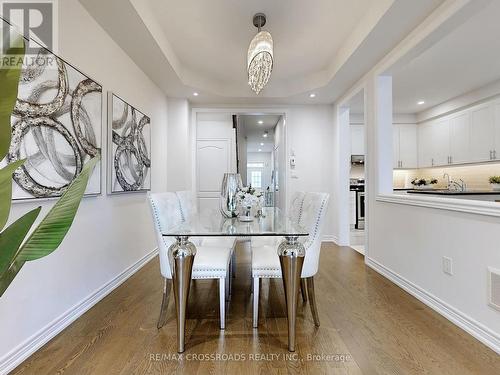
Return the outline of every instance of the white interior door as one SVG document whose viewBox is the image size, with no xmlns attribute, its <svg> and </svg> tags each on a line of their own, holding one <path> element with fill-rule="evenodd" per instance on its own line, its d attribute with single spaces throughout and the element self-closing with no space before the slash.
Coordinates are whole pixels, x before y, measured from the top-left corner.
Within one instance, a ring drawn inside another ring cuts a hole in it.
<svg viewBox="0 0 500 375">
<path fill-rule="evenodd" d="M 231 170 L 231 147 L 229 139 L 219 140 L 198 140 L 196 148 L 197 162 L 196 168 L 197 172 L 197 191 L 199 210 L 214 209 L 218 208 L 221 184 L 224 173 L 229 173 Z"/>
</svg>

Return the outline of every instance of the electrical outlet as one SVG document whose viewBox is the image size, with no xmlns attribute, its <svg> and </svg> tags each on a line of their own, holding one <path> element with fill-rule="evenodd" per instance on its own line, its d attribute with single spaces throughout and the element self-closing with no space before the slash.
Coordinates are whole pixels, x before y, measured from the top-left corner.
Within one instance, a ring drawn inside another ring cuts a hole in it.
<svg viewBox="0 0 500 375">
<path fill-rule="evenodd" d="M 449 275 L 453 275 L 452 259 L 448 257 L 444 256 L 443 256 L 442 260 L 442 264 L 443 272 Z"/>
</svg>

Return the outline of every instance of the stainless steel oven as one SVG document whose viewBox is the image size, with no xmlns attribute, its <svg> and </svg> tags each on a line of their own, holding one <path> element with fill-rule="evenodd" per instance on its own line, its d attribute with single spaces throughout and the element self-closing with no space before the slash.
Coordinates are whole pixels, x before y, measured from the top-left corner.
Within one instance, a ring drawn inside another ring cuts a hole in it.
<svg viewBox="0 0 500 375">
<path fill-rule="evenodd" d="M 365 192 L 363 191 L 356 191 L 356 221 L 355 228 L 358 229 L 364 229 L 365 225 Z"/>
</svg>

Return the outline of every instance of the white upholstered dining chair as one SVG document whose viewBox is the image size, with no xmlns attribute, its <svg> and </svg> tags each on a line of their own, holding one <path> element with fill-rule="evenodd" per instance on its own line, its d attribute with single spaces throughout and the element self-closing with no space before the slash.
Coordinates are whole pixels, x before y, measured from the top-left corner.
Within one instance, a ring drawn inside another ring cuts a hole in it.
<svg viewBox="0 0 500 375">
<path fill-rule="evenodd" d="M 307 300 L 305 289 L 307 284 L 307 292 L 312 315 L 316 326 L 320 325 L 314 289 L 314 277 L 318 270 L 321 245 L 322 229 L 326 215 L 329 197 L 327 193 L 295 193 L 292 198 L 289 213 L 289 218 L 309 231 L 309 236 L 299 240 L 303 243 L 305 250 L 305 256 L 301 276 L 301 283 L 302 295 L 305 301 Z M 253 288 L 253 327 L 258 328 L 258 313 L 260 278 L 282 278 L 280 262 L 277 253 L 277 244 L 252 244 L 252 266 Z"/>
<path fill-rule="evenodd" d="M 288 217 L 292 222 L 297 223 L 299 222 L 303 202 L 305 193 L 303 192 L 294 192 L 291 197 L 290 202 L 288 209 Z M 260 247 L 266 245 L 273 246 L 277 247 L 282 240 L 282 238 L 277 237 L 273 236 L 267 237 L 260 237 L 256 236 L 251 238 L 251 243 L 252 247 Z"/>
<path fill-rule="evenodd" d="M 171 286 L 172 277 L 168 254 L 169 247 L 174 243 L 175 239 L 171 237 L 166 237 L 161 234 L 168 228 L 182 223 L 187 220 L 187 215 L 192 215 L 196 207 L 189 207 L 187 201 L 181 202 L 180 198 L 183 194 L 171 192 L 163 193 L 148 193 L 148 200 L 150 204 L 159 251 L 160 270 L 164 280 L 163 298 L 157 327 L 160 328 L 166 323 L 166 314 Z M 225 305 L 227 284 L 229 277 L 230 261 L 234 246 L 234 239 L 232 244 L 228 241 L 221 243 L 214 242 L 205 244 L 203 239 L 195 239 L 194 241 L 197 251 L 193 264 L 192 275 L 192 279 L 218 279 L 219 285 L 220 329 L 225 329 Z M 184 212 L 181 205 L 184 204 Z"/>
</svg>

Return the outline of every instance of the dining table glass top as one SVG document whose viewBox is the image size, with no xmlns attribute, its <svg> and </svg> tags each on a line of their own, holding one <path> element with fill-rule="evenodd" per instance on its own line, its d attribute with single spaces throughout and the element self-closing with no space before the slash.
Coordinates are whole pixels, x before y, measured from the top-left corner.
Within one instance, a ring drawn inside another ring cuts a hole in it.
<svg viewBox="0 0 500 375">
<path fill-rule="evenodd" d="M 293 222 L 285 213 L 278 208 L 271 207 L 267 207 L 263 209 L 263 217 L 254 217 L 252 221 L 248 222 L 241 221 L 237 218 L 226 218 L 217 210 L 207 210 L 192 214 L 188 220 L 182 222 L 177 225 L 173 225 L 162 231 L 162 236 L 179 237 L 205 237 L 218 236 L 222 237 L 227 236 L 241 237 L 256 236 L 269 236 L 300 237 L 309 235 L 308 231 L 297 223 Z"/>
</svg>

